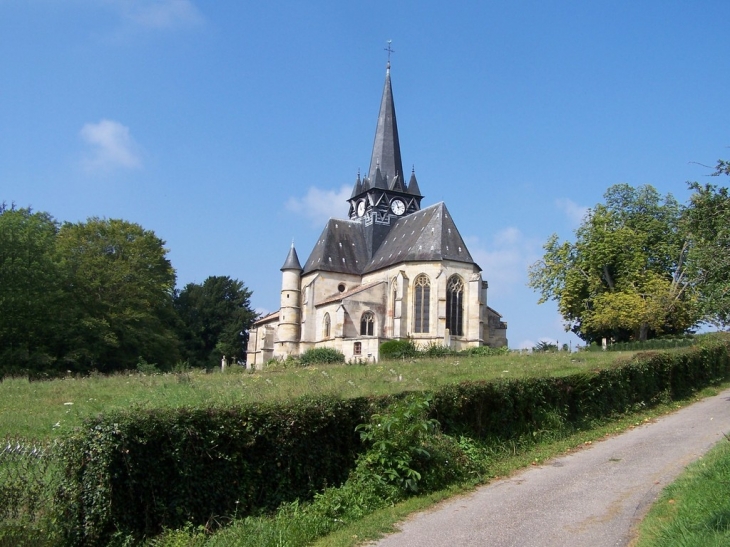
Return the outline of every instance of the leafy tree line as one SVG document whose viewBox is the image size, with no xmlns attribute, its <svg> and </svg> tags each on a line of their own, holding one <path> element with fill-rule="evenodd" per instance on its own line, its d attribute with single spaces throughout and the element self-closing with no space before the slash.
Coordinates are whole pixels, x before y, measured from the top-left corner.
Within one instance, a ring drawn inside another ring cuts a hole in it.
<svg viewBox="0 0 730 547">
<path fill-rule="evenodd" d="M 687 205 L 680 204 L 670 193 L 663 197 L 650 185 L 636 188 L 623 184 L 610 187 L 604 195 L 604 201 L 590 210 L 575 233 L 575 241 L 560 241 L 554 233 L 544 246 L 546 254 L 529 269 L 529 285 L 541 294 L 540 303 L 555 300 L 567 328 L 589 343 L 607 338 L 617 341 L 644 340 L 658 336 L 684 333 L 703 322 L 724 328 L 730 325 L 730 196 L 726 187 L 688 183 L 693 192 Z M 730 162 L 719 161 L 713 176 L 730 175 Z"/>
<path fill-rule="evenodd" d="M 60 223 L 47 213 L 1 204 L 0 209 L 0 375 L 28 372 L 32 374 L 97 371 L 105 373 L 134 368 L 141 362 L 154 363 L 163 370 L 185 360 L 192 366 L 212 366 L 220 362 L 221 354 L 238 361 L 244 360 L 248 329 L 256 316 L 250 306 L 251 293 L 242 282 L 226 277 L 210 277 L 201 284 L 190 283 L 181 290 L 175 290 L 176 276 L 163 241 L 151 231 L 124 220 L 92 218 L 80 223 Z"/>
</svg>

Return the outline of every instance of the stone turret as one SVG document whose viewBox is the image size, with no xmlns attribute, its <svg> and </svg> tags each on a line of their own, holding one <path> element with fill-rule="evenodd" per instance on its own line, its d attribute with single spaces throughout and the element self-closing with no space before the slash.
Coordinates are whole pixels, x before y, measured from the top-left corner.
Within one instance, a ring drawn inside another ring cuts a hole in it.
<svg viewBox="0 0 730 547">
<path fill-rule="evenodd" d="M 275 357 L 284 359 L 291 355 L 295 356 L 299 354 L 299 346 L 301 339 L 301 277 L 302 269 L 293 242 L 282 269 L 282 284 L 279 317 L 277 328 L 277 339 L 274 352 Z"/>
</svg>

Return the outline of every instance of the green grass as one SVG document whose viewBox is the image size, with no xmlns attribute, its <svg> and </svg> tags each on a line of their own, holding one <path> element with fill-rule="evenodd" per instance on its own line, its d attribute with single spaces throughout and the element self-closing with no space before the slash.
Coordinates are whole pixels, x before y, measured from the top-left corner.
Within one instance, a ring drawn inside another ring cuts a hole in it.
<svg viewBox="0 0 730 547">
<path fill-rule="evenodd" d="M 730 545 L 730 442 L 722 441 L 704 456 L 689 466 L 676 481 L 666 487 L 640 526 L 640 535 L 634 547 L 705 547 Z"/>
<path fill-rule="evenodd" d="M 265 370 L 251 373 L 232 366 L 225 373 L 197 371 L 156 375 L 145 375 L 137 373 L 31 382 L 22 378 L 11 378 L 0 381 L 0 437 L 17 436 L 28 439 L 53 439 L 81 424 L 84 418 L 112 410 L 137 406 L 145 408 L 172 407 L 193 407 L 290 400 L 306 395 L 335 394 L 344 397 L 352 397 L 434 389 L 442 385 L 466 381 L 567 375 L 582 371 L 603 368 L 628 359 L 634 353 L 564 353 L 532 354 L 515 352 L 502 356 L 423 358 L 385 362 L 366 366 L 324 365 L 305 367 L 272 366 Z"/>
</svg>

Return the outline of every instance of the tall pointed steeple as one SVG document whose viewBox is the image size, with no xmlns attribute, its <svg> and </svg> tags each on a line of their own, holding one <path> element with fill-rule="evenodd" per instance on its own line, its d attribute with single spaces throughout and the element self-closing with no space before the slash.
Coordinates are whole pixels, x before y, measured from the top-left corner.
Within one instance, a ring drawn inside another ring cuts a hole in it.
<svg viewBox="0 0 730 547">
<path fill-rule="evenodd" d="M 381 175 L 388 182 L 398 175 L 403 179 L 403 171 L 393 96 L 390 75 L 390 61 L 387 62 L 386 77 L 377 124 L 368 177 L 372 180 L 376 176 L 376 172 L 379 167 Z"/>
</svg>

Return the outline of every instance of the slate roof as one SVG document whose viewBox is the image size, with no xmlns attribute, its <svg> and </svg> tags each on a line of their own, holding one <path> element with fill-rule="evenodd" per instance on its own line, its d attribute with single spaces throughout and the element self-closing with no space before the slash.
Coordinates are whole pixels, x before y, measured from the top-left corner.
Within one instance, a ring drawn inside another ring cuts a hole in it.
<svg viewBox="0 0 730 547">
<path fill-rule="evenodd" d="M 372 257 L 367 256 L 364 231 L 371 229 L 373 225 L 366 225 L 361 221 L 330 219 L 321 235 L 304 267 L 304 275 L 313 271 L 326 271 L 361 275 L 404 262 L 423 262 L 449 260 L 475 264 L 445 204 L 441 202 L 396 220 L 391 227 L 387 237 Z"/>
<path fill-rule="evenodd" d="M 441 202 L 399 219 L 392 226 L 388 235 L 362 273 L 368 273 L 402 262 L 423 262 L 449 260 L 475 264 L 445 204 Z"/>
<path fill-rule="evenodd" d="M 304 267 L 304 274 L 317 270 L 360 275 L 370 258 L 367 252 L 367 246 L 364 236 L 362 223 L 358 221 L 335 219 L 330 219 L 324 229 L 309 257 Z"/>
<path fill-rule="evenodd" d="M 384 180 L 389 181 L 397 175 L 403 176 L 403 171 L 394 103 L 390 75 L 390 63 L 388 63 L 383 93 L 381 101 L 369 171 L 368 176 L 373 183 L 377 183 L 376 173 L 378 168 Z"/>
</svg>

